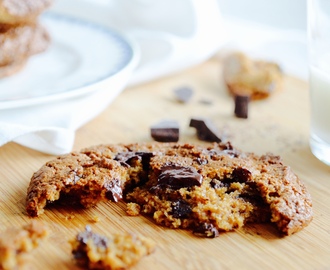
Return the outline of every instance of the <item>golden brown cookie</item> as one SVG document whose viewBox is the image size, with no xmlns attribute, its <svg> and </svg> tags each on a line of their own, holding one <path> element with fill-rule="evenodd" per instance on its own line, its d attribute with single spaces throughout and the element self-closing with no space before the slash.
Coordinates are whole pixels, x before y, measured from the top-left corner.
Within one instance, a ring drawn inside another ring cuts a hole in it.
<svg viewBox="0 0 330 270">
<path fill-rule="evenodd" d="M 223 78 L 231 94 L 242 96 L 249 96 L 253 100 L 261 99 L 269 97 L 272 94 L 278 91 L 282 88 L 282 79 L 283 75 L 279 65 L 273 62 L 252 59 L 242 53 L 238 52 L 236 53 L 232 53 L 226 56 L 223 61 Z"/>
<path fill-rule="evenodd" d="M 49 46 L 50 42 L 50 38 L 48 33 L 43 26 L 37 23 L 33 24 L 29 24 L 16 26 L 11 26 L 7 24 L 0 24 L 0 66 L 2 67 L 15 65 L 23 62 L 30 56 L 42 52 Z"/>
<path fill-rule="evenodd" d="M 40 215 L 48 203 L 59 200 L 68 203 L 77 202 L 86 207 L 91 206 L 102 200 L 124 200 L 131 203 L 127 212 L 136 215 L 138 211 L 153 217 L 156 223 L 173 228 L 183 228 L 191 230 L 197 235 L 208 237 L 216 237 L 220 231 L 228 231 L 240 228 L 249 222 L 274 222 L 283 235 L 289 235 L 300 230 L 309 224 L 312 219 L 312 201 L 306 187 L 292 171 L 279 157 L 270 154 L 259 156 L 252 153 L 245 153 L 236 149 L 229 143 L 212 143 L 200 145 L 177 143 L 138 143 L 136 144 L 100 145 L 62 156 L 45 164 L 33 175 L 28 190 L 26 207 L 28 215 L 34 217 Z"/>
<path fill-rule="evenodd" d="M 26 63 L 26 59 L 23 60 L 18 62 L 13 62 L 10 64 L 2 66 L 0 66 L 0 78 L 7 77 L 12 75 L 22 70 L 24 67 Z"/>
<path fill-rule="evenodd" d="M 0 0 L 0 23 L 13 24 L 17 24 L 28 23 L 34 22 L 39 15 L 53 3 L 53 0 Z"/>
</svg>

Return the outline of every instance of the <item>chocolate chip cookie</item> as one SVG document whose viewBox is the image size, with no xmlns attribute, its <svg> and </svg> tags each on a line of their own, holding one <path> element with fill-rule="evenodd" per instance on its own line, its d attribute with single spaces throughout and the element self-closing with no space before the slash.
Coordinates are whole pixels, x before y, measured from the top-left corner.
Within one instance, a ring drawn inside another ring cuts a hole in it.
<svg viewBox="0 0 330 270">
<path fill-rule="evenodd" d="M 214 237 L 222 231 L 228 231 L 240 228 L 249 222 L 273 222 L 282 234 L 289 235 L 300 230 L 309 224 L 313 218 L 311 197 L 303 183 L 288 165 L 284 165 L 280 157 L 270 154 L 260 156 L 253 153 L 245 153 L 235 148 L 229 143 L 209 143 L 201 145 L 182 143 L 155 143 L 100 145 L 62 156 L 45 164 L 33 175 L 28 189 L 26 209 L 29 216 L 36 217 L 42 213 L 47 204 L 58 200 L 67 203 L 78 203 L 85 207 L 93 206 L 100 201 L 109 200 L 116 201 L 123 200 L 129 203 L 127 213 L 134 215 L 141 213 L 152 216 L 156 223 L 171 228 L 182 228 L 192 230 L 197 236 Z"/>
</svg>

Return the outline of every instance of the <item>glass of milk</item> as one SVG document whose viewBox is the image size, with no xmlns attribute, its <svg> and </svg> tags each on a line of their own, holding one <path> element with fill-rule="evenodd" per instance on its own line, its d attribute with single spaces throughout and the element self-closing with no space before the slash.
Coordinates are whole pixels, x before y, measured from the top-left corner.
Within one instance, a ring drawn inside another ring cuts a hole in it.
<svg viewBox="0 0 330 270">
<path fill-rule="evenodd" d="M 308 19 L 308 39 L 310 80 L 311 118 L 310 141 L 311 150 L 315 156 L 326 164 L 330 165 L 330 0 L 307 0 L 308 8 L 307 7 Z"/>
</svg>

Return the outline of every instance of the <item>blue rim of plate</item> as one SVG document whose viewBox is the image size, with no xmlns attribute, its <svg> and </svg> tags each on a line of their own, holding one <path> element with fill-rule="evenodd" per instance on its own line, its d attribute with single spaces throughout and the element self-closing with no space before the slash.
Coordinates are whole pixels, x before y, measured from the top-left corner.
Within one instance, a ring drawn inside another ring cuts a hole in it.
<svg viewBox="0 0 330 270">
<path fill-rule="evenodd" d="M 42 18 L 53 20 L 61 20 L 69 23 L 70 24 L 76 24 L 81 26 L 90 28 L 94 30 L 110 36 L 115 41 L 120 44 L 121 48 L 124 52 L 125 57 L 122 60 L 113 71 L 103 76 L 80 85 L 76 87 L 66 88 L 65 90 L 55 93 L 28 98 L 17 99 L 13 99 L 5 101 L 0 101 L 0 110 L 43 104 L 84 95 L 98 90 L 90 87 L 103 83 L 115 77 L 128 70 L 134 70 L 138 63 L 140 56 L 138 47 L 133 40 L 131 40 L 113 29 L 106 26 L 89 21 L 76 17 L 65 15 L 56 12 L 48 11 L 42 15 Z"/>
</svg>

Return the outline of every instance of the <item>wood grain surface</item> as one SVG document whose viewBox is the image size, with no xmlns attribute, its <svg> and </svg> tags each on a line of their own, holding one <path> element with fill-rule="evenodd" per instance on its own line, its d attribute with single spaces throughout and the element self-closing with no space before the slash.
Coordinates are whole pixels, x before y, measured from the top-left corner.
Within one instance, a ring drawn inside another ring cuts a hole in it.
<svg viewBox="0 0 330 270">
<path fill-rule="evenodd" d="M 306 185 L 313 198 L 314 219 L 310 225 L 299 233 L 282 238 L 272 224 L 251 224 L 235 232 L 221 233 L 219 237 L 214 239 L 199 238 L 184 230 L 174 230 L 158 226 L 149 218 L 143 216 L 131 217 L 126 215 L 124 203 L 101 203 L 90 209 L 63 207 L 50 207 L 38 219 L 44 222 L 50 227 L 51 233 L 49 238 L 43 242 L 39 248 L 32 252 L 30 263 L 32 269 L 76 269 L 71 258 L 69 240 L 89 223 L 96 232 L 105 234 L 116 232 L 136 232 L 152 238 L 158 243 L 154 253 L 144 258 L 132 269 L 330 269 L 330 168 L 319 161 L 312 155 L 308 144 L 309 124 L 308 86 L 306 82 L 290 77 L 285 78 L 283 90 L 268 99 L 250 103 L 248 119 L 239 119 L 234 116 L 234 103 L 223 84 L 221 74 L 221 62 L 216 57 L 204 63 L 174 75 L 145 84 L 125 89 L 103 113 L 77 131 L 74 150 L 102 143 L 123 143 L 152 141 L 149 131 L 151 125 L 163 119 L 177 120 L 180 124 L 180 142 L 198 142 L 195 130 L 189 127 L 189 119 L 194 116 L 209 117 L 223 134 L 237 147 L 245 151 L 252 151 L 260 154 L 271 152 L 282 156 L 284 162 L 292 167 Z M 20 146 L 14 143 L 9 143 L 0 148 L 0 232 L 11 226 L 20 226 L 29 222 L 25 209 L 26 190 L 33 172 L 39 169 L 43 163 L 55 157 Z M 183 86 L 191 86 L 195 94 L 188 103 L 183 104 L 176 101 L 173 90 Z M 98 222 L 94 222 L 96 217 L 100 218 Z"/>
</svg>

